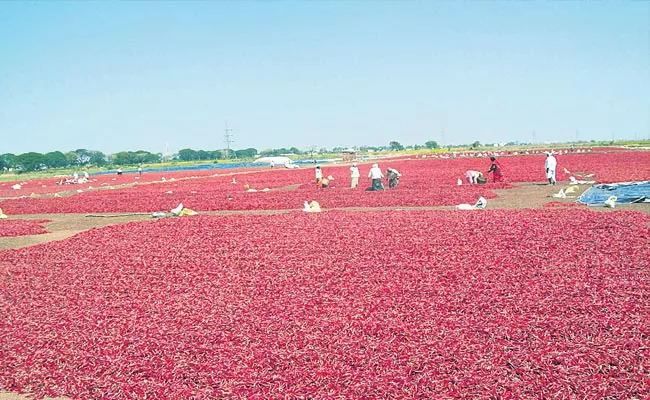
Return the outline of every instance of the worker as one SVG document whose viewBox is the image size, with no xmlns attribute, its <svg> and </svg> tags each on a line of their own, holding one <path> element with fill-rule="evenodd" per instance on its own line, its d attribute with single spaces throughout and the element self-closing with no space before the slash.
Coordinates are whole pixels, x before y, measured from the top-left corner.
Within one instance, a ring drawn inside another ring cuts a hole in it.
<svg viewBox="0 0 650 400">
<path fill-rule="evenodd" d="M 327 178 L 322 178 L 317 181 L 317 186 L 320 188 L 325 188 L 329 187 L 329 179 Z"/>
<path fill-rule="evenodd" d="M 399 179 L 401 175 L 396 169 L 392 168 L 387 168 L 387 172 L 386 176 L 389 181 L 389 188 L 395 188 L 399 183 Z"/>
<path fill-rule="evenodd" d="M 492 174 L 493 183 L 502 182 L 504 181 L 504 179 L 501 166 L 494 156 L 490 157 L 491 162 L 491 166 L 487 172 Z"/>
<path fill-rule="evenodd" d="M 323 177 L 323 173 L 322 170 L 320 166 L 316 166 L 315 168 L 315 172 L 316 182 L 318 183 L 320 179 L 324 178 Z"/>
<path fill-rule="evenodd" d="M 366 190 L 374 191 L 383 190 L 385 189 L 382 183 L 384 176 L 381 170 L 377 164 L 373 164 L 368 174 L 368 178 L 372 180 L 372 186 Z"/>
<path fill-rule="evenodd" d="M 357 188 L 358 186 L 359 179 L 360 175 L 360 172 L 358 168 L 356 163 L 352 163 L 352 166 L 350 167 L 351 179 L 351 188 Z"/>
<path fill-rule="evenodd" d="M 483 175 L 481 171 L 468 170 L 465 175 L 469 184 L 477 184 L 479 183 L 479 179 L 483 180 Z"/>
<path fill-rule="evenodd" d="M 546 153 L 547 157 L 545 161 L 545 165 L 546 177 L 551 185 L 556 185 L 556 173 L 557 161 L 553 154 L 555 154 L 551 151 Z"/>
</svg>

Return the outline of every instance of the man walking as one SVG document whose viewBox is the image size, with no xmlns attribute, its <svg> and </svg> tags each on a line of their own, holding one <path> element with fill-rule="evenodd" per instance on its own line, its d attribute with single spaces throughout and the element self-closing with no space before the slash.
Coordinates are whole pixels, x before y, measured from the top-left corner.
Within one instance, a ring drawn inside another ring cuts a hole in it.
<svg viewBox="0 0 650 400">
<path fill-rule="evenodd" d="M 550 184 L 555 185 L 556 183 L 556 173 L 557 161 L 553 154 L 553 151 L 546 153 L 547 157 L 545 162 L 545 166 L 546 176 Z"/>
</svg>

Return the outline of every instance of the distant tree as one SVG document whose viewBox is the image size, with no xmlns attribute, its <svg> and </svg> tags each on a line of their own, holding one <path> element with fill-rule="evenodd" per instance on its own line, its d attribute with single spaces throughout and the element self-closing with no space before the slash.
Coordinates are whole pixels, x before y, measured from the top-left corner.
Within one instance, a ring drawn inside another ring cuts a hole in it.
<svg viewBox="0 0 650 400">
<path fill-rule="evenodd" d="M 471 146 L 472 149 L 476 149 L 480 147 L 481 147 L 481 143 L 478 141 L 476 141 L 472 143 Z"/>
<path fill-rule="evenodd" d="M 139 150 L 134 153 L 134 157 L 136 161 L 134 164 L 149 163 L 147 164 L 156 163 L 160 163 L 163 157 L 162 153 L 153 153 L 143 150 Z"/>
<path fill-rule="evenodd" d="M 301 154 L 301 152 L 298 148 L 294 147 L 291 147 L 288 151 L 288 153 L 296 154 L 297 155 Z"/>
<path fill-rule="evenodd" d="M 253 148 L 248 148 L 246 149 L 236 150 L 235 153 L 236 158 L 252 158 L 256 156 L 258 152 L 257 149 Z"/>
<path fill-rule="evenodd" d="M 45 158 L 43 154 L 35 152 L 28 152 L 16 156 L 14 160 L 14 164 L 24 172 L 40 170 L 45 164 Z"/>
<path fill-rule="evenodd" d="M 260 154 L 262 156 L 280 156 L 286 154 L 291 154 L 291 151 L 285 148 L 280 148 L 276 149 L 266 149 L 261 151 Z"/>
<path fill-rule="evenodd" d="M 4 168 L 8 169 L 14 167 L 14 163 L 15 155 L 11 153 L 7 153 L 0 155 L 0 162 L 2 166 L 0 169 L 4 169 Z"/>
<path fill-rule="evenodd" d="M 69 151 L 64 154 L 68 162 L 67 166 L 68 165 L 71 166 L 78 165 L 78 157 L 77 153 L 73 151 Z"/>
<path fill-rule="evenodd" d="M 113 155 L 113 163 L 116 165 L 133 165 L 145 163 L 157 163 L 161 162 L 162 158 L 162 153 L 151 153 L 147 151 L 139 150 L 140 151 L 133 152 L 129 151 L 125 152 L 118 152 Z"/>
<path fill-rule="evenodd" d="M 426 142 L 425 141 L 424 146 L 428 149 L 437 149 L 439 148 L 439 144 L 435 141 L 434 140 L 430 140 Z"/>
<path fill-rule="evenodd" d="M 316 152 L 317 146 L 315 145 L 309 145 L 306 150 L 305 153 L 310 155 L 310 158 L 313 158 L 313 154 Z"/>
<path fill-rule="evenodd" d="M 91 158 L 91 151 L 90 151 L 86 149 L 78 149 L 73 152 L 77 154 L 77 164 L 82 166 L 87 164 L 90 162 Z"/>
<path fill-rule="evenodd" d="M 209 160 L 210 158 L 210 152 L 203 150 L 198 150 L 196 153 L 198 160 Z"/>
<path fill-rule="evenodd" d="M 139 163 L 135 157 L 135 153 L 131 152 L 124 151 L 116 153 L 113 156 L 113 163 L 116 165 L 131 165 Z"/>
<path fill-rule="evenodd" d="M 55 151 L 44 154 L 44 164 L 51 168 L 59 168 L 68 166 L 68 160 L 62 152 L 58 151 Z"/>
<path fill-rule="evenodd" d="M 199 158 L 197 151 L 187 148 L 189 149 L 182 149 L 178 151 L 178 156 L 179 160 L 184 161 L 191 161 L 198 160 Z"/>
<path fill-rule="evenodd" d="M 404 146 L 398 142 L 396 141 L 391 141 L 389 144 L 389 149 L 392 151 L 400 151 L 404 150 Z"/>
<path fill-rule="evenodd" d="M 89 155 L 89 162 L 97 166 L 102 166 L 106 164 L 107 163 L 106 156 L 103 152 L 99 151 L 90 151 L 88 155 Z"/>
</svg>

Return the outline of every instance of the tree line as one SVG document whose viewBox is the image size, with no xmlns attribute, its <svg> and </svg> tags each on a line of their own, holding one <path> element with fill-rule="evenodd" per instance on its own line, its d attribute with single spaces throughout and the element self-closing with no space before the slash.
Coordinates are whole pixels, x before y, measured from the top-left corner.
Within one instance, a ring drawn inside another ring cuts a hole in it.
<svg viewBox="0 0 650 400">
<path fill-rule="evenodd" d="M 316 154 L 323 154 L 340 153 L 346 149 L 342 147 L 335 147 L 331 149 L 311 147 L 306 150 L 300 150 L 296 147 L 259 150 L 252 148 L 236 150 L 225 149 L 217 150 L 196 150 L 188 148 L 179 150 L 176 154 L 166 158 L 162 153 L 152 153 L 144 150 L 132 151 L 124 151 L 108 155 L 96 150 L 80 149 L 66 152 L 56 151 L 45 153 L 30 152 L 16 155 L 9 153 L 0 154 L 0 172 L 12 169 L 19 172 L 28 172 L 46 169 L 63 168 L 73 168 L 117 166 L 160 163 L 164 161 L 215 161 L 219 159 L 249 159 L 266 156 L 312 156 Z M 360 152 L 375 151 L 400 151 L 406 149 L 436 149 L 440 146 L 434 141 L 427 141 L 424 145 L 404 146 L 396 141 L 391 141 L 388 146 L 362 146 L 355 149 Z"/>
<path fill-rule="evenodd" d="M 21 172 L 27 172 L 53 168 L 82 168 L 92 166 L 97 167 L 101 167 L 109 165 L 131 165 L 147 163 L 157 163 L 162 161 L 162 154 L 158 153 L 152 153 L 145 151 L 129 151 L 119 152 L 108 156 L 100 151 L 81 149 L 66 152 L 56 151 L 46 153 L 30 152 L 16 155 L 11 153 L 0 154 L 0 172 L 11 169 Z"/>
<path fill-rule="evenodd" d="M 66 152 L 56 151 L 46 153 L 30 152 L 16 155 L 11 153 L 0 154 L 0 173 L 9 169 L 19 172 L 29 172 L 47 169 L 64 168 L 74 168 L 118 166 L 160 163 L 164 161 L 213 161 L 224 158 L 235 158 L 242 159 L 251 158 L 257 156 L 257 150 L 253 148 L 248 149 L 228 151 L 224 150 L 216 150 L 210 151 L 202 150 L 182 149 L 177 153 L 167 158 L 161 153 L 152 153 L 144 150 L 132 151 L 124 151 L 107 155 L 100 151 L 81 149 Z"/>
</svg>

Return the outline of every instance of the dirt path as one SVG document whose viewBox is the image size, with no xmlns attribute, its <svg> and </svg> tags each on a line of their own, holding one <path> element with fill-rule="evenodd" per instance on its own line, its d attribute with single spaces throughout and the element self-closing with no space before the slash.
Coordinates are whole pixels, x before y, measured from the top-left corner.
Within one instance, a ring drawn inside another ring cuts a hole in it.
<svg viewBox="0 0 650 400">
<path fill-rule="evenodd" d="M 4 391 L 0 391 L 0 400 L 27 400 L 32 398 L 25 395 L 21 395 L 16 393 Z M 66 400 L 68 399 L 63 397 L 53 398 L 45 397 L 44 400 Z"/>
</svg>

